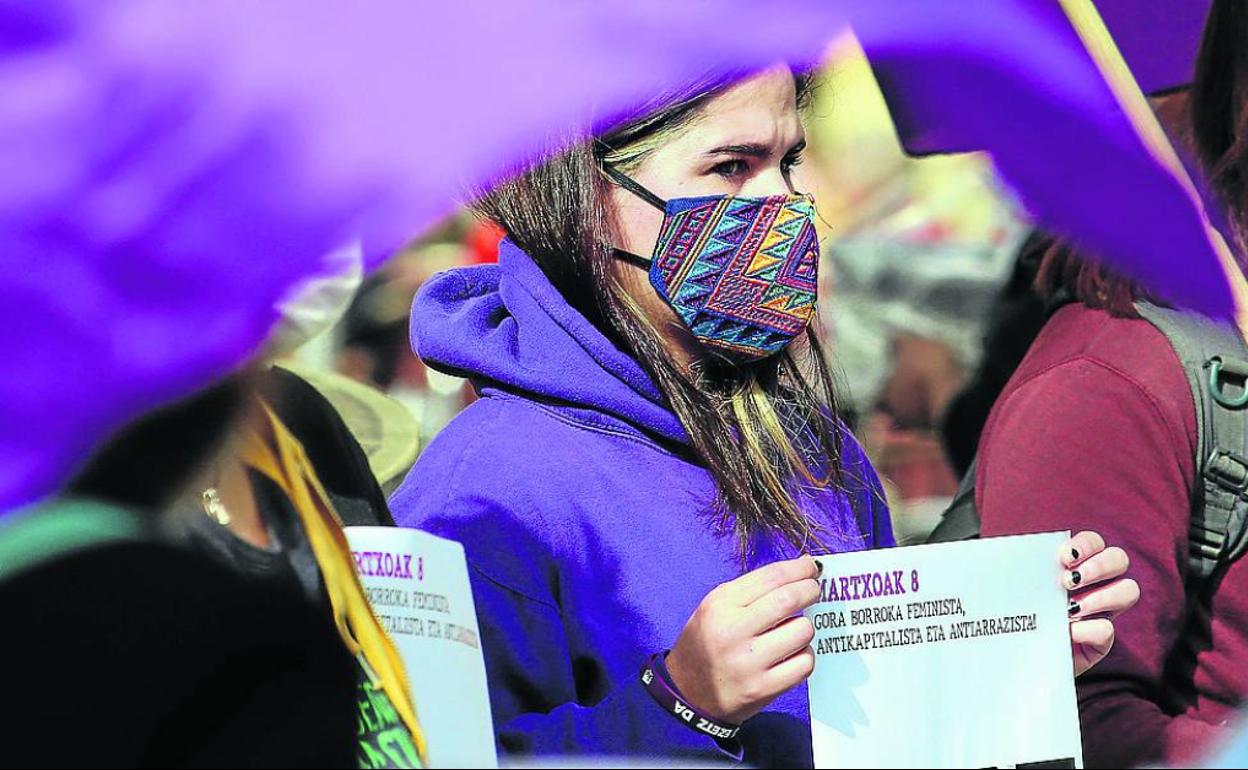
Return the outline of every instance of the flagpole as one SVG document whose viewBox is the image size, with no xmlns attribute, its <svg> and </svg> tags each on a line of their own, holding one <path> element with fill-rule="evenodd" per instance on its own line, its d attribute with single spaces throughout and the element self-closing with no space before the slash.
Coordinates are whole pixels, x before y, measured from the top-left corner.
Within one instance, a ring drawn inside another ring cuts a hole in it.
<svg viewBox="0 0 1248 770">
<path fill-rule="evenodd" d="M 1148 151 L 1179 180 L 1200 212 L 1207 235 L 1218 257 L 1231 290 L 1235 308 L 1235 321 L 1242 337 L 1248 338 L 1248 282 L 1221 233 L 1212 224 L 1202 196 L 1162 127 L 1098 12 L 1090 0 L 1058 0 L 1062 8 L 1106 82 Z"/>
</svg>

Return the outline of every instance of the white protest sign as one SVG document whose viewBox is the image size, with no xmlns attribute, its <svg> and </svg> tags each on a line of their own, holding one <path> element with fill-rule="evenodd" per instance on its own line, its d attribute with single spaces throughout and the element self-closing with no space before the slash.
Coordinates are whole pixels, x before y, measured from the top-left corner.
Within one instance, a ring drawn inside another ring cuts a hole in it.
<svg viewBox="0 0 1248 770">
<path fill-rule="evenodd" d="M 362 583 L 375 612 L 403 658 L 419 720 L 426 736 L 428 765 L 434 767 L 496 768 L 497 762 L 484 662 L 463 547 L 458 543 L 415 530 L 395 527 L 349 527 L 345 530 Z"/>
<path fill-rule="evenodd" d="M 898 768 L 1083 767 L 1067 613 L 1067 595 L 1060 582 L 1059 549 L 1069 534 L 1049 533 L 820 556 L 822 600 L 806 612 L 815 625 L 816 668 L 808 683 L 815 768 Z"/>
</svg>

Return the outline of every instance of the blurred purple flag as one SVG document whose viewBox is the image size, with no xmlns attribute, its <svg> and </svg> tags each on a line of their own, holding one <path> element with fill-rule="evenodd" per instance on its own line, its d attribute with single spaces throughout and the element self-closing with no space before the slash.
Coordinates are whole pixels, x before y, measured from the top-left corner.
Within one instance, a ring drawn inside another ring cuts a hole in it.
<svg viewBox="0 0 1248 770">
<path fill-rule="evenodd" d="M 130 0 L 29 3 L 0 0 L 0 267 L 0 362 L 0 512 L 53 493 L 105 438 L 145 411 L 192 393 L 242 365 L 257 351 L 275 321 L 274 304 L 297 282 L 320 267 L 321 256 L 356 238 L 362 241 L 370 264 L 448 213 L 469 186 L 485 184 L 537 152 L 708 72 L 745 72 L 789 58 L 813 63 L 834 30 L 832 13 L 812 13 L 813 3 L 778 3 L 777 14 L 748 2 L 604 2 L 458 0 L 454 3 L 220 0 L 200 3 Z"/>
<path fill-rule="evenodd" d="M 1234 308 L 1224 272 L 1219 268 L 1201 210 L 1184 186 L 1152 155 L 1125 114 L 1058 3 L 1052 0 L 1018 0 L 976 4 L 975 13 L 928 15 L 930 23 L 922 34 L 900 36 L 891 22 L 881 22 L 882 35 L 864 25 L 857 28 L 891 110 L 904 146 L 914 154 L 988 150 L 1005 180 L 1016 190 L 1035 222 L 1140 279 L 1167 299 L 1223 317 L 1231 317 Z"/>
<path fill-rule="evenodd" d="M 199 389 L 254 356 L 274 320 L 273 304 L 320 264 L 321 256 L 358 237 L 372 262 L 452 209 L 467 187 L 485 185 L 553 144 L 620 119 L 658 95 L 711 72 L 733 77 L 782 60 L 810 64 L 846 21 L 852 23 L 880 72 L 899 115 L 962 147 L 989 150 L 1043 225 L 1093 244 L 1099 253 L 1195 306 L 1226 313 L 1231 302 L 1211 249 L 1199 234 L 1197 212 L 1177 181 L 1145 151 L 1075 37 L 1053 16 L 1022 0 L 967 4 L 908 0 L 723 0 L 595 2 L 458 0 L 454 3 L 220 0 L 210 3 L 76 1 L 35 4 L 0 1 L 0 227 L 5 244 L 0 282 L 0 362 L 0 512 L 54 492 L 102 440 L 143 412 Z"/>
<path fill-rule="evenodd" d="M 1213 0 L 1095 0 L 1095 5 L 1142 90 L 1148 94 L 1170 90 L 1191 83 L 1205 21 Z"/>
</svg>

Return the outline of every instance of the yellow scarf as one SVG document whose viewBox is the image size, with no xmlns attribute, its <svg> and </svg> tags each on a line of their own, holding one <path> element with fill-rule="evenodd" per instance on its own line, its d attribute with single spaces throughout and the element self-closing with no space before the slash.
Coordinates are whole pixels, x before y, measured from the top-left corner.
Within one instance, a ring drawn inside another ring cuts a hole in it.
<svg viewBox="0 0 1248 770">
<path fill-rule="evenodd" d="M 377 686 L 385 692 L 411 734 L 423 767 L 427 766 L 425 741 L 411 698 L 404 666 L 396 648 L 374 615 L 362 589 L 341 523 L 302 446 L 266 404 L 262 404 L 265 424 L 249 429 L 239 449 L 240 459 L 278 485 L 287 496 L 298 513 L 320 569 L 329 598 L 336 626 L 349 651 L 356 657 Z"/>
</svg>

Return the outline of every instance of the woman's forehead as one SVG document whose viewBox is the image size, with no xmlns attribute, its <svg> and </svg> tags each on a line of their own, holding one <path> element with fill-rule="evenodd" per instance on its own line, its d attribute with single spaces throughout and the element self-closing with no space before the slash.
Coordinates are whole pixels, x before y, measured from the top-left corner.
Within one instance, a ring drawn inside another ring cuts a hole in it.
<svg viewBox="0 0 1248 770">
<path fill-rule="evenodd" d="M 674 142 L 690 147 L 757 144 L 785 149 L 802 137 L 802 126 L 796 100 L 795 80 L 788 68 L 770 70 L 740 82 L 712 98 L 700 110 L 697 120 Z"/>
<path fill-rule="evenodd" d="M 770 68 L 750 77 L 744 79 L 728 87 L 708 101 L 708 108 L 713 107 L 722 110 L 733 110 L 754 107 L 761 107 L 774 111 L 796 111 L 796 81 L 792 72 L 787 66 Z"/>
</svg>

